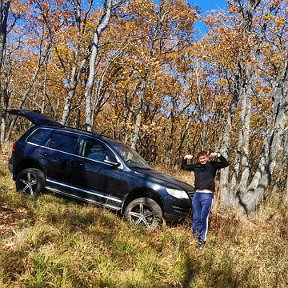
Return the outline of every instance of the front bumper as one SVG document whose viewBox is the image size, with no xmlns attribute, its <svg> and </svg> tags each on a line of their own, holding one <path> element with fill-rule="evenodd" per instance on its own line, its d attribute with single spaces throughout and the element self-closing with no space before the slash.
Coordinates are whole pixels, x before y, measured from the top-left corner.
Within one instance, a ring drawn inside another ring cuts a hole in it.
<svg viewBox="0 0 288 288">
<path fill-rule="evenodd" d="M 185 208 L 174 206 L 173 205 L 174 212 L 172 213 L 164 213 L 164 217 L 167 222 L 180 222 L 186 219 L 191 213 L 191 208 Z"/>
<path fill-rule="evenodd" d="M 183 220 L 189 216 L 190 214 L 191 216 L 191 199 L 187 199 L 187 200 L 178 201 L 173 203 L 168 203 L 171 205 L 166 205 L 166 207 L 164 209 L 164 217 L 167 222 L 179 222 Z"/>
</svg>

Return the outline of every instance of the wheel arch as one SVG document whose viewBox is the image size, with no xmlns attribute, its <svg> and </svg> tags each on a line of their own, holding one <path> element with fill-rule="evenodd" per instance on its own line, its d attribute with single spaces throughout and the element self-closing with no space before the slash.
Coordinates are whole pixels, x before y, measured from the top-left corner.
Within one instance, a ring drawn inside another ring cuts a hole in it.
<svg viewBox="0 0 288 288">
<path fill-rule="evenodd" d="M 30 158 L 24 158 L 26 159 L 22 159 L 17 165 L 14 171 L 13 178 L 15 180 L 20 171 L 21 171 L 27 168 L 35 168 L 41 170 L 44 174 L 45 176 L 45 171 L 41 165 L 36 161 Z"/>
<path fill-rule="evenodd" d="M 157 202 L 161 209 L 164 216 L 164 202 L 161 196 L 157 192 L 150 188 L 144 187 L 138 187 L 130 192 L 126 197 L 122 206 L 121 213 L 124 214 L 126 208 L 129 203 L 134 200 L 138 198 L 145 197 L 150 198 Z"/>
</svg>

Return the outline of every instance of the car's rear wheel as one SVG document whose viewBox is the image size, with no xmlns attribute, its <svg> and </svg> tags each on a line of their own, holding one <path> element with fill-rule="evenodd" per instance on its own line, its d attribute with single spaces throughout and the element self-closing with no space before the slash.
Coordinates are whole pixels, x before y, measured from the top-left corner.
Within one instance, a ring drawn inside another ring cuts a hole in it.
<svg viewBox="0 0 288 288">
<path fill-rule="evenodd" d="M 37 197 L 43 191 L 45 183 L 45 178 L 44 174 L 41 170 L 34 168 L 28 168 L 19 172 L 16 178 L 16 190 L 21 193 L 33 197 Z"/>
<path fill-rule="evenodd" d="M 131 223 L 138 226 L 142 226 L 146 227 L 150 229 L 154 229 L 161 225 L 163 221 L 163 213 L 161 208 L 157 202 L 150 198 L 142 197 L 134 200 L 129 203 L 126 208 L 124 214 L 125 218 Z"/>
</svg>

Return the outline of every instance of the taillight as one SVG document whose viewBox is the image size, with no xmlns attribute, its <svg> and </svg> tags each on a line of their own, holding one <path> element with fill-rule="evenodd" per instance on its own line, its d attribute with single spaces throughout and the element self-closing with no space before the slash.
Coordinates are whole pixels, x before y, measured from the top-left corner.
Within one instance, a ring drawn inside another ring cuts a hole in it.
<svg viewBox="0 0 288 288">
<path fill-rule="evenodd" d="M 16 142 L 14 142 L 12 146 L 12 151 L 15 151 L 16 147 Z"/>
</svg>

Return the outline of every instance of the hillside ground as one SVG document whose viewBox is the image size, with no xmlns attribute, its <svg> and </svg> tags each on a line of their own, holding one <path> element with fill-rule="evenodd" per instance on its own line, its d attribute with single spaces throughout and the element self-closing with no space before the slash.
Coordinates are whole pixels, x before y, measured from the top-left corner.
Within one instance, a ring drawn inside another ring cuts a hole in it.
<svg viewBox="0 0 288 288">
<path fill-rule="evenodd" d="M 253 220 L 232 211 L 221 211 L 217 202 L 212 211 L 207 246 L 203 251 L 198 251 L 197 246 L 191 235 L 191 219 L 175 226 L 167 225 L 153 232 L 133 227 L 118 215 L 105 209 L 62 198 L 52 194 L 45 194 L 37 199 L 32 199 L 19 195 L 15 190 L 15 186 L 7 167 L 8 156 L 2 153 L 0 163 L 0 287 L 70 287 L 174 287 L 288 287 L 287 271 L 288 267 L 287 242 L 288 238 L 288 212 L 281 193 L 276 194 L 265 202 Z M 177 171 L 176 176 L 186 181 L 190 181 L 190 175 Z"/>
</svg>

